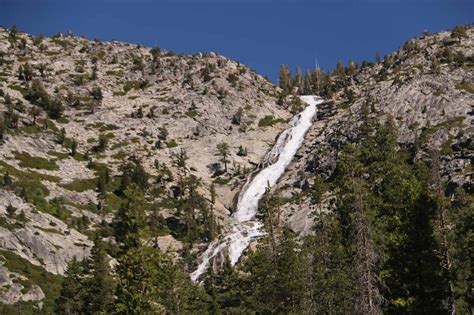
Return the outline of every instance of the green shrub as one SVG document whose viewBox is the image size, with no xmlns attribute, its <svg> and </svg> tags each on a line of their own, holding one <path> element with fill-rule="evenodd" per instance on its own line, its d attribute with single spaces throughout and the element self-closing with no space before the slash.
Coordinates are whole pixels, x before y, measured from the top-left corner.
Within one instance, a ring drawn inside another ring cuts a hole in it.
<svg viewBox="0 0 474 315">
<path fill-rule="evenodd" d="M 123 87 L 123 92 L 124 90 L 125 94 L 132 89 L 139 90 L 139 89 L 144 90 L 148 85 L 149 84 L 147 80 L 141 80 L 137 81 L 126 81 Z"/>
<path fill-rule="evenodd" d="M 197 116 L 198 114 L 196 110 L 192 110 L 188 111 L 185 113 L 188 117 L 193 118 Z"/>
<path fill-rule="evenodd" d="M 284 120 L 280 118 L 275 118 L 274 116 L 270 115 L 266 115 L 266 116 L 260 119 L 258 123 L 258 126 L 261 127 L 266 127 L 271 126 L 278 123 L 283 122 Z"/>
<path fill-rule="evenodd" d="M 27 200 L 29 200 L 29 196 L 31 196 L 36 189 L 41 189 L 41 190 L 45 196 L 49 194 L 49 190 L 43 185 L 41 181 L 46 180 L 57 183 L 61 180 L 57 177 L 38 173 L 32 171 L 28 172 L 21 171 L 8 164 L 3 161 L 0 161 L 0 174 L 3 176 L 8 173 L 8 176 L 15 178 L 15 182 L 13 184 L 14 188 L 19 191 L 19 194 Z"/>
<path fill-rule="evenodd" d="M 57 119 L 61 117 L 64 110 L 62 103 L 59 99 L 50 97 L 42 85 L 39 80 L 34 80 L 31 85 L 25 93 L 24 98 L 29 101 L 33 104 L 38 106 L 44 109 L 48 114 L 50 118 Z"/>
<path fill-rule="evenodd" d="M 166 143 L 167 147 L 169 148 L 173 148 L 178 146 L 178 144 L 175 140 L 171 140 L 167 142 Z"/>
<path fill-rule="evenodd" d="M 59 168 L 55 162 L 41 157 L 32 156 L 25 152 L 21 152 L 13 151 L 13 153 L 15 157 L 15 159 L 20 161 L 19 165 L 22 167 L 38 169 L 54 170 L 58 170 Z"/>
<path fill-rule="evenodd" d="M 457 90 L 464 90 L 472 94 L 474 94 L 474 86 L 468 82 L 463 79 L 460 83 L 455 86 Z"/>
<path fill-rule="evenodd" d="M 96 180 L 97 179 L 94 178 L 90 179 L 77 179 L 69 183 L 61 185 L 65 189 L 74 191 L 81 192 L 88 190 L 94 190 L 96 187 Z"/>
</svg>

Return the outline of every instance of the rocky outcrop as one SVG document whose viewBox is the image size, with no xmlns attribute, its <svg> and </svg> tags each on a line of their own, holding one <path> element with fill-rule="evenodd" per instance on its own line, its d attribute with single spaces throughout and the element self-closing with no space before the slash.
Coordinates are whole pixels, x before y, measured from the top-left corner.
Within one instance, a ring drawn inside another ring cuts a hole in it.
<svg viewBox="0 0 474 315">
<path fill-rule="evenodd" d="M 11 272 L 6 268 L 0 265 L 0 302 L 6 304 L 14 304 L 19 301 L 30 302 L 35 302 L 40 301 L 45 298 L 45 296 L 41 288 L 33 283 L 30 288 L 26 288 L 22 283 L 29 279 L 18 273 Z"/>
<path fill-rule="evenodd" d="M 352 102 L 347 101 L 342 91 L 324 105 L 296 158 L 279 184 L 280 193 L 286 197 L 296 196 L 313 185 L 304 182 L 316 175 L 326 179 L 332 175 L 336 167 L 336 156 L 348 143 L 356 143 L 360 141 L 360 130 L 365 120 L 374 119 L 383 124 L 389 121 L 396 127 L 399 145 L 416 153 L 416 159 L 431 160 L 433 150 L 440 152 L 442 175 L 448 186 L 448 195 L 456 186 L 472 187 L 472 162 L 474 155 L 472 140 L 473 135 L 474 79 L 473 66 L 474 46 L 474 28 L 467 30 L 468 37 L 459 42 L 450 40 L 450 31 L 411 40 L 401 50 L 386 57 L 383 62 L 363 70 L 356 75 L 350 89 L 354 92 L 355 98 Z M 299 200 L 295 205 L 291 202 L 285 206 L 291 217 L 302 218 L 314 206 L 307 200 Z M 300 220 L 296 227 L 289 218 L 288 225 L 299 233 L 301 226 L 310 225 L 311 218 Z M 452 60 L 443 59 L 447 48 L 452 55 L 463 56 L 463 66 Z"/>
<path fill-rule="evenodd" d="M 74 257 L 81 260 L 88 255 L 90 246 L 93 244 L 86 236 L 69 227 L 62 221 L 51 215 L 33 210 L 31 206 L 10 192 L 0 191 L 0 199 L 5 201 L 4 205 L 0 205 L 0 214 L 4 216 L 5 220 L 0 229 L 0 247 L 13 252 L 19 256 L 26 259 L 33 264 L 44 267 L 46 271 L 56 274 L 62 274 L 65 270 L 68 262 Z M 16 208 L 16 216 L 6 214 L 6 205 L 10 205 Z"/>
</svg>

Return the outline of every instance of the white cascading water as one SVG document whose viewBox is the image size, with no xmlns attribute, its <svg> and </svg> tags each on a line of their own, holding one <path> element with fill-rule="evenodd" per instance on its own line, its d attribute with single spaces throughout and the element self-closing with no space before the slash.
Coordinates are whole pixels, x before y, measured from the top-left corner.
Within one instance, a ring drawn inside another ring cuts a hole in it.
<svg viewBox="0 0 474 315">
<path fill-rule="evenodd" d="M 233 214 L 234 223 L 232 224 L 230 233 L 226 234 L 223 238 L 213 241 L 201 256 L 201 262 L 196 270 L 191 275 L 192 281 L 197 281 L 202 274 L 206 272 L 210 265 L 213 258 L 222 253 L 227 248 L 228 253 L 231 265 L 234 266 L 238 261 L 243 252 L 249 245 L 251 241 L 263 235 L 260 229 L 263 224 L 255 219 L 258 208 L 258 202 L 264 194 L 268 186 L 274 186 L 292 160 L 294 156 L 304 140 L 304 136 L 311 126 L 314 117 L 317 111 L 317 105 L 323 102 L 322 98 L 315 96 L 301 96 L 302 101 L 309 104 L 304 110 L 293 118 L 290 123 L 290 127 L 281 133 L 272 149 L 264 158 L 264 162 L 271 163 L 245 184 L 239 196 L 236 210 Z"/>
</svg>

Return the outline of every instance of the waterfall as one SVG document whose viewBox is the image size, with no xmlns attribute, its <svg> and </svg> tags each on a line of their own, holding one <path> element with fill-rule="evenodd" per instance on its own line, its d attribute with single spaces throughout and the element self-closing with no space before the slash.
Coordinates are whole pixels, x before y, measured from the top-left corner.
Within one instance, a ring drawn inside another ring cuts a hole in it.
<svg viewBox="0 0 474 315">
<path fill-rule="evenodd" d="M 214 256 L 225 254 L 225 250 L 227 250 L 231 265 L 235 265 L 238 261 L 243 252 L 249 245 L 251 241 L 263 235 L 260 229 L 263 224 L 255 219 L 258 208 L 258 203 L 265 192 L 267 186 L 274 186 L 292 160 L 294 156 L 304 140 L 304 136 L 311 126 L 314 117 L 317 111 L 317 105 L 323 102 L 322 98 L 315 96 L 301 96 L 302 101 L 308 104 L 306 108 L 294 117 L 289 124 L 290 126 L 280 134 L 274 146 L 266 155 L 264 159 L 264 163 L 271 163 L 252 178 L 244 185 L 239 196 L 236 211 L 232 214 L 233 221 L 230 233 L 212 242 L 201 256 L 201 262 L 198 267 L 191 275 L 191 280 L 196 281 L 208 269 Z"/>
</svg>

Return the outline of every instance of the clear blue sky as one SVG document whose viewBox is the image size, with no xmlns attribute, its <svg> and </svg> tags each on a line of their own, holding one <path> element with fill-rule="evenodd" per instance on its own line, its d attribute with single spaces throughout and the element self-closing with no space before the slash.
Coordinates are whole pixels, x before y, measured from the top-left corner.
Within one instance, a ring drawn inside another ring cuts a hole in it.
<svg viewBox="0 0 474 315">
<path fill-rule="evenodd" d="M 408 39 L 418 35 L 425 30 L 433 32 L 449 29 L 458 24 L 472 23 L 474 15 L 474 0 L 468 0 L 278 0 L 176 0 L 172 1 L 130 0 L 69 0 L 0 0 L 0 25 L 8 27 L 15 23 L 20 30 L 35 34 L 49 35 L 70 30 L 75 34 L 103 40 L 115 39 L 150 46 L 157 46 L 180 53 L 214 51 L 246 64 L 275 81 L 278 77 L 279 64 L 288 63 L 293 69 L 298 63 L 303 67 L 313 67 L 316 57 L 320 66 L 326 69 L 332 69 L 338 60 L 373 60 L 377 49 L 383 55 L 397 49 Z"/>
</svg>

